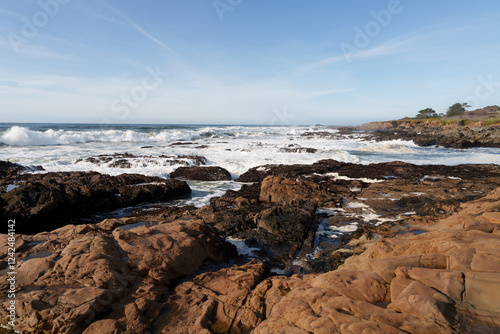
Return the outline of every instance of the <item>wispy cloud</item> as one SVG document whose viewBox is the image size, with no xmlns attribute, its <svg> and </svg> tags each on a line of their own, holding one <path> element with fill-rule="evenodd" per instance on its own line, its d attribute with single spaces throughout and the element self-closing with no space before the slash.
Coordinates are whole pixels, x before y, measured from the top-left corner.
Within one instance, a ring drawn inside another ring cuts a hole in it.
<svg viewBox="0 0 500 334">
<path fill-rule="evenodd" d="M 108 8 L 116 13 L 131 26 L 137 31 L 143 35 L 147 38 L 151 40 L 161 47 L 170 52 L 174 54 L 179 55 L 179 54 L 167 45 L 151 34 L 146 31 L 138 24 L 122 12 L 121 11 L 105 2 L 103 2 Z"/>
<path fill-rule="evenodd" d="M 392 55 L 404 52 L 408 50 L 407 45 L 411 39 L 406 40 L 394 39 L 372 48 L 330 57 L 317 61 L 309 63 L 301 67 L 297 72 L 298 73 L 308 72 L 314 70 L 338 63 L 346 63 L 350 61 L 367 59 Z"/>
<path fill-rule="evenodd" d="M 0 8 L 0 14 L 5 15 L 7 15 L 13 17 L 20 18 L 22 15 L 19 14 L 11 11 L 5 10 L 7 9 Z"/>
</svg>

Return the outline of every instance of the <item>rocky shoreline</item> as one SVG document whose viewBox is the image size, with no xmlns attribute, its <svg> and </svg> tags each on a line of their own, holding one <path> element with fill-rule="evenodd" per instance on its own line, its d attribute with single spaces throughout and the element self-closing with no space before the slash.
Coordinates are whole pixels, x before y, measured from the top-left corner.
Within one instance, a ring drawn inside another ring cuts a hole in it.
<svg viewBox="0 0 500 334">
<path fill-rule="evenodd" d="M 408 118 L 396 121 L 382 122 L 374 122 L 362 125 L 355 128 L 345 129 L 343 130 L 349 132 L 358 131 L 367 131 L 373 139 L 380 141 L 399 139 L 406 140 L 411 140 L 420 146 L 432 146 L 436 145 L 451 148 L 494 147 L 500 147 L 500 113 L 490 114 L 480 114 L 483 118 L 476 118 L 474 112 L 470 112 L 463 116 L 452 118 L 435 119 L 421 120 Z M 497 121 L 486 121 L 490 119 L 497 119 Z"/>
<path fill-rule="evenodd" d="M 330 160 L 323 160 L 310 165 L 267 165 L 253 168 L 236 179 L 243 184 L 239 191 L 229 191 L 202 207 L 166 207 L 157 211 L 145 211 L 134 216 L 81 224 L 78 217 L 108 205 L 115 208 L 156 200 L 164 201 L 189 194 L 190 189 L 184 181 L 127 174 L 115 177 L 93 173 L 23 173 L 24 167 L 6 163 L 1 164 L 0 198 L 2 206 L 2 219 L 15 219 L 23 229 L 16 237 L 16 294 L 18 329 L 27 333 L 328 333 L 359 333 L 365 331 L 393 333 L 499 333 L 500 326 L 500 165 L 416 165 L 400 162 L 361 165 Z M 228 177 L 224 170 L 203 168 L 188 174 L 206 178 L 211 171 L 222 177 Z M 0 261 L 3 268 L 7 265 L 7 235 L 3 234 Z M 0 301 L 8 304 L 6 281 L 0 285 Z M 0 324 L 8 323 L 8 314 L 4 306 L 0 311 Z M 47 221 L 58 221 L 57 225 L 41 225 Z M 179 176 L 189 178 L 186 169 Z M 80 210 L 75 210 L 81 203 L 88 203 Z"/>
</svg>

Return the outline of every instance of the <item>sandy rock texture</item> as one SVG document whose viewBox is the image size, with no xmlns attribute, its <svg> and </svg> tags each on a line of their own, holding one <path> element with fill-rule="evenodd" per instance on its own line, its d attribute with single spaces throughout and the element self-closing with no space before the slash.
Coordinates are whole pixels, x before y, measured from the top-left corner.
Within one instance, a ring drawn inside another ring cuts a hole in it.
<svg viewBox="0 0 500 334">
<path fill-rule="evenodd" d="M 28 333 L 146 333 L 150 331 L 152 321 L 158 317 L 163 306 L 162 300 L 168 295 L 170 288 L 179 280 L 201 268 L 227 261 L 234 250 L 220 238 L 213 228 L 199 221 L 142 222 L 135 218 L 107 219 L 97 225 L 69 225 L 53 231 L 30 236 L 19 235 L 16 303 L 20 329 Z M 2 304 L 7 303 L 7 283 L 2 281 L 0 287 Z M 0 266 L 5 267 L 6 247 L 0 249 Z M 2 323 L 6 322 L 5 307 L 0 313 Z"/>
<path fill-rule="evenodd" d="M 422 166 L 400 162 L 360 165 L 324 160 L 310 165 L 270 165 L 253 168 L 239 178 L 246 182 L 239 191 L 228 191 L 204 207 L 168 207 L 118 219 L 109 219 L 93 224 L 71 224 L 38 234 L 17 234 L 16 239 L 16 298 L 19 329 L 27 333 L 234 333 L 500 333 L 500 167 L 496 165 Z M 114 194 L 116 180 L 96 173 L 83 173 L 73 182 L 68 175 L 34 174 L 27 183 L 57 189 L 71 189 L 72 182 L 82 183 L 79 189 L 87 189 L 92 177 L 99 178 L 106 194 Z M 0 323 L 7 322 L 7 280 L 0 280 Z M 8 235 L 0 235 L 0 268 L 6 268 L 8 260 Z M 125 189 L 136 187 L 137 176 L 125 175 L 123 181 L 132 182 Z M 8 166 L 7 178 L 19 173 L 17 166 Z M 22 190 L 20 186 L 3 192 L 1 196 Z"/>
<path fill-rule="evenodd" d="M 369 333 L 498 333 L 500 329 L 500 251 L 500 187 L 484 197 L 464 204 L 456 215 L 434 222 L 428 222 L 417 227 L 426 229 L 425 233 L 402 233 L 373 242 L 361 255 L 351 257 L 336 270 L 321 274 L 278 276 L 262 279 L 262 264 L 256 261 L 196 277 L 192 281 L 181 284 L 167 302 L 167 312 L 158 324 L 164 333 L 234 333 Z"/>
</svg>

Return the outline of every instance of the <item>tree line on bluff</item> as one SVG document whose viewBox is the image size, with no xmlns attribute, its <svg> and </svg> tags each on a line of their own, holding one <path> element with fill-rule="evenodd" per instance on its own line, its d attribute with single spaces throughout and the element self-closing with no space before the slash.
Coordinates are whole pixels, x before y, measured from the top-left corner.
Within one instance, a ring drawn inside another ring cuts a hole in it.
<svg viewBox="0 0 500 334">
<path fill-rule="evenodd" d="M 447 113 L 437 113 L 434 109 L 430 108 L 426 108 L 419 111 L 415 118 L 420 119 L 424 119 L 442 117 L 446 116 L 447 117 L 459 116 L 464 114 L 468 110 L 466 109 L 472 107 L 466 103 L 455 103 L 447 109 Z M 500 112 L 500 107 L 496 105 L 488 106 L 482 109 L 488 112 L 492 113 L 496 112 Z"/>
</svg>

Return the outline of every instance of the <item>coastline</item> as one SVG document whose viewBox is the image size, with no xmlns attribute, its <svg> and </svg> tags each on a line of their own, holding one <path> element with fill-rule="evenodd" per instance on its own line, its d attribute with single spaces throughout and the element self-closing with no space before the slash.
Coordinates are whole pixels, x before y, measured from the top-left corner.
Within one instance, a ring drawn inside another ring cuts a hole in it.
<svg viewBox="0 0 500 334">
<path fill-rule="evenodd" d="M 500 112 L 488 112 L 480 110 L 467 112 L 463 115 L 452 117 L 444 117 L 424 119 L 414 119 L 406 118 L 395 121 L 388 121 L 367 123 L 357 127 L 351 128 L 350 130 L 358 130 L 369 131 L 374 139 L 379 141 L 396 139 L 411 140 L 420 146 L 431 146 L 436 145 L 451 148 L 496 147 L 500 147 Z"/>
<path fill-rule="evenodd" d="M 262 333 L 313 331 L 320 328 L 343 332 L 369 328 L 392 332 L 398 331 L 447 333 L 451 331 L 490 330 L 500 327 L 500 315 L 496 307 L 500 257 L 494 250 L 500 245 L 500 167 L 496 165 L 415 165 L 399 162 L 364 165 L 326 160 L 312 164 L 258 166 L 239 176 L 244 184 L 239 191 L 228 191 L 202 208 L 172 207 L 156 211 L 145 211 L 132 217 L 109 219 L 93 224 L 65 225 L 54 230 L 31 235 L 17 235 L 17 310 L 22 330 L 49 329 L 62 332 L 111 333 L 118 331 L 172 333 L 191 331 Z M 15 177 L 19 166 L 10 166 L 5 174 Z M 9 192 L 30 193 L 30 189 L 22 185 Z M 7 322 L 5 310 L 0 310 L 1 322 Z M 2 249 L 3 262 L 7 253 Z"/>
</svg>

